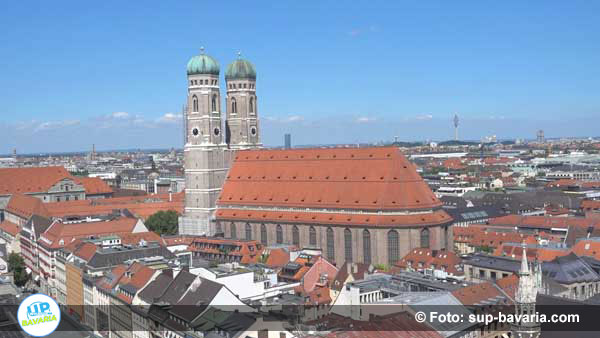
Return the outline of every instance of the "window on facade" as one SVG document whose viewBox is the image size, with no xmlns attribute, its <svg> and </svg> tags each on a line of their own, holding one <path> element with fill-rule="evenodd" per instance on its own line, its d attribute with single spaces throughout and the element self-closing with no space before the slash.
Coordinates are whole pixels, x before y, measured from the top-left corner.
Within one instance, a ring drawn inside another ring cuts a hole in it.
<svg viewBox="0 0 600 338">
<path fill-rule="evenodd" d="M 350 229 L 346 228 L 344 231 L 344 240 L 345 260 L 347 262 L 351 262 L 353 261 L 352 254 L 352 234 Z"/>
<path fill-rule="evenodd" d="M 266 245 L 267 243 L 267 230 L 265 224 L 261 224 L 261 243 Z"/>
<path fill-rule="evenodd" d="M 216 225 L 216 233 L 220 233 L 224 232 L 222 230 L 221 224 L 217 222 Z"/>
<path fill-rule="evenodd" d="M 390 267 L 396 263 L 399 259 L 399 239 L 398 232 L 395 230 L 390 230 L 388 233 L 388 263 Z"/>
<path fill-rule="evenodd" d="M 371 264 L 371 238 L 370 233 L 366 228 L 363 232 L 363 262 L 366 264 Z"/>
<path fill-rule="evenodd" d="M 230 236 L 232 239 L 236 239 L 237 238 L 237 234 L 236 224 L 232 222 L 230 225 Z"/>
<path fill-rule="evenodd" d="M 300 236 L 298 227 L 294 225 L 294 226 L 292 229 L 292 244 L 298 247 L 300 246 Z"/>
<path fill-rule="evenodd" d="M 326 232 L 327 252 L 327 258 L 331 261 L 335 261 L 334 234 L 333 228 L 329 227 Z"/>
<path fill-rule="evenodd" d="M 246 223 L 245 228 L 245 236 L 247 240 L 252 240 L 252 229 L 250 224 L 248 223 Z"/>
<path fill-rule="evenodd" d="M 232 98 L 231 100 L 232 114 L 237 114 L 237 104 L 235 98 Z"/>
<path fill-rule="evenodd" d="M 309 229 L 309 245 L 312 246 L 316 246 L 317 244 L 317 239 L 316 230 L 312 225 Z"/>
<path fill-rule="evenodd" d="M 252 113 L 254 112 L 254 98 L 252 97 L 250 98 L 249 107 L 249 112 Z"/>
<path fill-rule="evenodd" d="M 421 242 L 420 245 L 421 248 L 429 248 L 429 229 L 426 228 L 421 231 L 420 242 Z"/>
<path fill-rule="evenodd" d="M 213 112 L 217 111 L 217 97 L 218 96 L 214 95 L 212 97 L 211 107 Z"/>
<path fill-rule="evenodd" d="M 198 112 L 198 100 L 196 96 L 194 95 L 192 99 L 192 109 L 193 107 L 192 111 L 194 112 Z"/>
<path fill-rule="evenodd" d="M 448 250 L 449 249 L 448 246 L 448 238 L 449 240 L 448 235 L 449 235 L 448 230 L 448 226 L 445 226 L 444 229 L 444 248 Z"/>
<path fill-rule="evenodd" d="M 276 228 L 276 242 L 279 244 L 283 243 L 283 230 L 281 226 L 281 225 L 278 224 Z"/>
</svg>

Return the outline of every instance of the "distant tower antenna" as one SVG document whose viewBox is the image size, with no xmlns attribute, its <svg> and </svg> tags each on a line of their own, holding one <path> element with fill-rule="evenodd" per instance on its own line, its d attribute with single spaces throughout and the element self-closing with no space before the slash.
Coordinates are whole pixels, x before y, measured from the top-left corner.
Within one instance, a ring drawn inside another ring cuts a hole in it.
<svg viewBox="0 0 600 338">
<path fill-rule="evenodd" d="M 459 118 L 457 114 L 455 114 L 453 121 L 454 126 L 455 138 L 454 136 L 455 141 L 458 141 L 458 132 L 459 122 Z"/>
</svg>

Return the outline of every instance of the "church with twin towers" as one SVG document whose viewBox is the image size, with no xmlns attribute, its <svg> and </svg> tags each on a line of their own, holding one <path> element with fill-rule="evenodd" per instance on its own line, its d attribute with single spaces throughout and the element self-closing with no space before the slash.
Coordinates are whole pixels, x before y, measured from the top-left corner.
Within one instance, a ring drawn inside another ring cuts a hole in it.
<svg viewBox="0 0 600 338">
<path fill-rule="evenodd" d="M 222 106 L 220 69 L 219 63 L 213 58 L 205 53 L 202 47 L 200 54 L 192 57 L 187 64 L 187 84 L 188 88 L 186 108 L 184 110 L 184 130 L 185 136 L 184 157 L 185 179 L 185 204 L 184 213 L 179 222 L 179 234 L 212 235 L 211 223 L 216 207 L 216 203 L 232 161 L 234 153 L 238 150 L 257 148 L 261 147 L 259 128 L 256 88 L 256 70 L 252 63 L 241 58 L 239 54 L 237 59 L 228 65 L 225 75 L 225 107 Z"/>
</svg>

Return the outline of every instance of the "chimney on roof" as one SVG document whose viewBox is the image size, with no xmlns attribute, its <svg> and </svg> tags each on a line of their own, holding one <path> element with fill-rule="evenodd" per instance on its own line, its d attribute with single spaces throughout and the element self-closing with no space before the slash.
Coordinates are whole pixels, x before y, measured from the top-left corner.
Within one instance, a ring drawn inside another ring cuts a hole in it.
<svg viewBox="0 0 600 338">
<path fill-rule="evenodd" d="M 358 272 L 358 264 L 354 263 L 352 265 L 353 270 L 353 274 L 357 274 Z"/>
</svg>

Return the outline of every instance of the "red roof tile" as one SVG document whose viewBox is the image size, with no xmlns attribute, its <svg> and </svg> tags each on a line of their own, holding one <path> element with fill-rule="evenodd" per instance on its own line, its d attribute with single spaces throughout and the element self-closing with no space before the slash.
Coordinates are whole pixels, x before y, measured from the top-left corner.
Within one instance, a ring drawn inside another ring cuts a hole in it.
<svg viewBox="0 0 600 338">
<path fill-rule="evenodd" d="M 9 202 L 6 207 L 6 212 L 16 215 L 26 220 L 30 218 L 33 214 L 41 216 L 48 217 L 48 212 L 43 202 L 38 198 L 18 193 L 11 195 Z"/>
<path fill-rule="evenodd" d="M 20 227 L 16 224 L 12 222 L 6 220 L 0 223 L 0 229 L 5 232 L 13 236 L 15 236 L 19 233 L 20 229 Z"/>
<path fill-rule="evenodd" d="M 122 234 L 131 233 L 135 227 L 138 220 L 134 218 L 120 218 L 115 220 L 103 222 L 95 222 L 73 223 L 66 224 L 59 222 L 55 222 L 43 233 L 39 242 L 43 246 L 49 248 L 60 248 L 80 238 L 86 238 L 92 236 L 96 236 L 116 234 Z"/>
<path fill-rule="evenodd" d="M 380 226 L 384 227 L 397 226 L 432 225 L 442 224 L 452 220 L 450 216 L 443 210 L 437 210 L 430 213 L 402 215 L 380 215 L 358 214 L 333 213 L 321 212 L 283 211 L 250 211 L 242 209 L 219 209 L 216 213 L 217 219 L 226 220 L 252 220 L 264 222 L 281 222 L 300 223 L 305 224 L 309 223 L 324 224 L 344 224 L 350 226 Z"/>
<path fill-rule="evenodd" d="M 437 269 L 443 269 L 447 272 L 455 275 L 464 274 L 458 268 L 462 261 L 454 252 L 443 250 L 435 250 L 423 248 L 416 248 L 411 251 L 404 257 L 396 263 L 396 266 L 405 269 L 410 267 L 416 270 L 428 269 L 434 267 Z"/>
<path fill-rule="evenodd" d="M 519 277 L 517 275 L 513 274 L 512 275 L 500 279 L 496 281 L 497 286 L 501 288 L 510 298 L 514 300 L 517 288 L 518 288 Z"/>
<path fill-rule="evenodd" d="M 102 194 L 108 194 L 113 193 L 112 188 L 101 179 L 96 177 L 75 177 L 74 180 L 83 186 L 87 195 Z"/>
<path fill-rule="evenodd" d="M 453 291 L 452 290 L 452 295 L 460 301 L 464 305 L 473 305 L 486 304 L 486 301 L 490 301 L 494 302 L 501 299 L 505 295 L 493 284 L 489 282 L 481 283 L 472 285 Z"/>
<path fill-rule="evenodd" d="M 414 166 L 400 152 L 397 148 L 388 147 L 378 148 L 324 148 L 281 150 L 251 150 L 239 151 L 229 172 L 218 202 L 219 206 L 232 206 L 236 205 L 317 208 L 332 208 L 380 210 L 428 209 L 442 206 L 440 202 L 415 170 Z"/>
<path fill-rule="evenodd" d="M 55 166 L 53 167 L 35 167 L 13 168 L 4 168 L 0 169 L 0 195 L 7 195 L 19 193 L 25 194 L 23 193 L 46 192 L 51 187 L 59 181 L 65 178 L 71 178 L 71 175 L 62 167 Z"/>
<path fill-rule="evenodd" d="M 126 209 L 133 213 L 136 217 L 146 219 L 151 215 L 159 211 L 167 211 L 172 210 L 181 214 L 183 211 L 183 200 L 178 198 L 171 201 L 165 196 L 158 197 L 154 196 L 143 196 L 143 198 L 111 198 L 91 200 L 81 200 L 46 203 L 45 207 L 48 211 L 49 215 L 55 217 L 100 215 L 109 214 L 116 209 Z"/>
<path fill-rule="evenodd" d="M 290 252 L 284 249 L 281 248 L 277 249 L 271 249 L 268 257 L 265 263 L 268 266 L 273 268 L 282 267 L 290 261 Z"/>
</svg>

